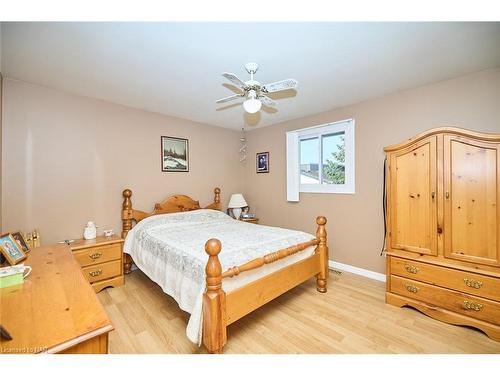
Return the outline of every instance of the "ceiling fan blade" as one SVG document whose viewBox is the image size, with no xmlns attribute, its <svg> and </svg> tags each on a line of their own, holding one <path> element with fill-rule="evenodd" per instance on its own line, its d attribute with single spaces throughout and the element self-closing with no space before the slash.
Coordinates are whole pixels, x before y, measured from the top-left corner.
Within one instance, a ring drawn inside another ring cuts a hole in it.
<svg viewBox="0 0 500 375">
<path fill-rule="evenodd" d="M 237 86 L 241 88 L 245 88 L 246 84 L 235 75 L 231 73 L 226 72 L 222 74 L 223 76 Z"/>
<path fill-rule="evenodd" d="M 280 91 L 289 89 L 293 89 L 297 87 L 298 83 L 295 79 L 287 79 L 283 80 L 264 85 L 262 88 L 262 91 L 267 93 Z"/>
<path fill-rule="evenodd" d="M 244 94 L 237 94 L 223 98 L 220 99 L 215 102 L 217 103 L 223 103 L 239 98 L 244 96 Z"/>
<path fill-rule="evenodd" d="M 274 107 L 278 104 L 275 101 L 268 97 L 264 95 L 259 96 L 259 98 L 264 105 L 271 107 Z"/>
</svg>

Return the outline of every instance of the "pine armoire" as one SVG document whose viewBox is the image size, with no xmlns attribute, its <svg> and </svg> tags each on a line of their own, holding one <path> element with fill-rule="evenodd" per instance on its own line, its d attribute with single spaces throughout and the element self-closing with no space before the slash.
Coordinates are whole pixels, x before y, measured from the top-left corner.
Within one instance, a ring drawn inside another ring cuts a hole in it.
<svg viewBox="0 0 500 375">
<path fill-rule="evenodd" d="M 475 327 L 488 335 L 492 339 L 500 341 L 500 135 L 482 133 L 450 127 L 429 130 L 405 142 L 384 148 L 387 158 L 386 182 L 387 204 L 387 235 L 386 239 L 387 271 L 387 284 L 386 303 L 400 307 L 411 306 L 431 317 L 448 323 Z"/>
</svg>

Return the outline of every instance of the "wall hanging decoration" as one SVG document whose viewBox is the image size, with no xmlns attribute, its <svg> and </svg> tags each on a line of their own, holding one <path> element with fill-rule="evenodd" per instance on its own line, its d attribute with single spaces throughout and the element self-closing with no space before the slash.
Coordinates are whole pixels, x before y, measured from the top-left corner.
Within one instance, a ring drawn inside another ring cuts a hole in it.
<svg viewBox="0 0 500 375">
<path fill-rule="evenodd" d="M 244 128 L 242 128 L 242 134 L 240 138 L 241 146 L 239 150 L 240 156 L 240 162 L 244 162 L 246 160 L 247 152 L 246 153 L 247 146 L 247 142 L 245 134 Z"/>
<path fill-rule="evenodd" d="M 179 138 L 166 136 L 162 136 L 161 140 L 162 170 L 164 172 L 189 172 L 189 160 L 188 139 Z"/>
<path fill-rule="evenodd" d="M 262 152 L 256 154 L 256 172 L 259 173 L 268 173 L 269 171 L 269 152 Z"/>
</svg>

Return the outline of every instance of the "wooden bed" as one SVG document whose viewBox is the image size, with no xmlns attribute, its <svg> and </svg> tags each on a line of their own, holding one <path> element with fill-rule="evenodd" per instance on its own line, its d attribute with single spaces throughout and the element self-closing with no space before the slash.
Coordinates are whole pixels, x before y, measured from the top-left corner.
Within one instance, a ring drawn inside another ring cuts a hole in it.
<svg viewBox="0 0 500 375">
<path fill-rule="evenodd" d="M 221 353 L 227 339 L 226 327 L 237 320 L 310 278 L 316 276 L 317 290 L 322 293 L 327 292 L 328 264 L 328 258 L 327 235 L 325 227 L 327 221 L 325 217 L 319 215 L 316 220 L 317 226 L 316 239 L 279 250 L 248 262 L 223 271 L 218 256 L 221 250 L 221 244 L 219 240 L 214 238 L 208 240 L 205 245 L 205 250 L 209 257 L 205 270 L 206 276 L 206 288 L 203 298 L 203 343 L 209 353 Z M 149 213 L 133 209 L 131 200 L 132 190 L 126 189 L 123 194 L 122 220 L 123 224 L 122 237 L 125 238 L 127 234 L 132 228 L 132 224 L 153 215 L 196 210 L 201 208 L 198 202 L 185 195 L 177 195 L 171 196 L 162 202 L 156 204 L 153 211 Z M 300 261 L 287 266 L 230 292 L 226 293 L 222 288 L 222 282 L 223 278 L 236 277 L 243 272 L 258 268 L 304 250 L 311 246 L 316 246 L 314 254 Z M 220 195 L 220 188 L 214 188 L 214 202 L 203 208 L 221 210 Z M 124 254 L 124 273 L 131 273 L 132 259 L 128 254 Z"/>
</svg>

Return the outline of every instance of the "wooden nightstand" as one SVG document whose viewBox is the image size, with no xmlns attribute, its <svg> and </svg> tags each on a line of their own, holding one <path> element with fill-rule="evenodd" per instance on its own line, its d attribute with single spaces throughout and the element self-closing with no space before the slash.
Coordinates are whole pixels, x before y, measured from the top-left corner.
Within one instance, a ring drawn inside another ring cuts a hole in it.
<svg viewBox="0 0 500 375">
<path fill-rule="evenodd" d="M 72 251 L 74 256 L 80 265 L 85 278 L 89 281 L 96 293 L 109 286 L 120 286 L 124 284 L 123 265 L 123 244 L 124 240 L 118 236 L 115 235 L 110 237 L 98 236 L 96 239 L 90 240 L 79 239 L 69 245 Z"/>
<path fill-rule="evenodd" d="M 242 218 L 238 219 L 238 220 L 251 223 L 258 224 L 259 220 L 259 219 L 255 217 L 256 218 Z"/>
</svg>

